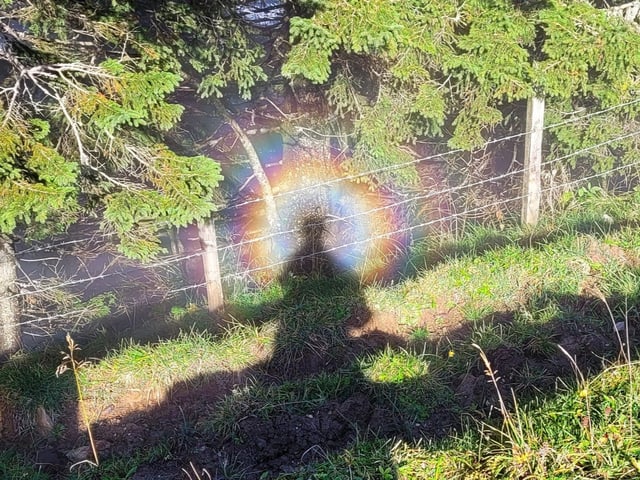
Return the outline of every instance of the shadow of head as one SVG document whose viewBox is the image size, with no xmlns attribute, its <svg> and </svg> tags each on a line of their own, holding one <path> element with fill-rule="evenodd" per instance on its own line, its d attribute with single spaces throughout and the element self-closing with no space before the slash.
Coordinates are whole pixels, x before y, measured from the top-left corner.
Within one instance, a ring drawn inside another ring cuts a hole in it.
<svg viewBox="0 0 640 480">
<path fill-rule="evenodd" d="M 328 233 L 327 217 L 316 208 L 316 211 L 305 215 L 299 220 L 297 227 L 298 235 L 295 252 L 287 262 L 280 277 L 280 282 L 285 282 L 292 277 L 302 277 L 321 276 L 330 277 L 336 274 L 335 265 L 326 250 L 327 237 Z"/>
</svg>

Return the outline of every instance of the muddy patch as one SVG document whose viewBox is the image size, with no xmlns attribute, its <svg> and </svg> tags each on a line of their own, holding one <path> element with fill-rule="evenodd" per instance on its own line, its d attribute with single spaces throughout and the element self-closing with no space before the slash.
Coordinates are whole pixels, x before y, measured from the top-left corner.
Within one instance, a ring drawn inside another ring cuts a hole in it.
<svg viewBox="0 0 640 480">
<path fill-rule="evenodd" d="M 263 475 L 269 472 L 277 473 L 291 471 L 301 465 L 325 457 L 327 452 L 338 449 L 354 441 L 358 431 L 377 430 L 381 428 L 388 430 L 389 426 L 380 423 L 380 419 L 388 417 L 389 412 L 379 412 L 380 407 L 373 404 L 365 394 L 359 392 L 343 401 L 333 401 L 306 415 L 292 414 L 280 414 L 269 418 L 251 417 L 238 423 L 238 440 L 225 443 L 228 450 L 248 460 L 246 467 L 251 470 L 261 471 Z"/>
</svg>

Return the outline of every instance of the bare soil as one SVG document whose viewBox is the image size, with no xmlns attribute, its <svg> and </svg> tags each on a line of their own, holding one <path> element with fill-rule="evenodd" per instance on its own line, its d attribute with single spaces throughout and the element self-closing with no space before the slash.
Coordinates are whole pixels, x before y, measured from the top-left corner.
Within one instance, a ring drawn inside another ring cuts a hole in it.
<svg viewBox="0 0 640 480">
<path fill-rule="evenodd" d="M 413 442 L 443 438 L 458 429 L 465 413 L 486 418 L 497 415 L 498 394 L 486 375 L 486 367 L 478 360 L 463 374 L 453 368 L 442 382 L 452 395 L 437 404 L 430 414 L 418 421 L 414 415 L 401 411 L 389 398 L 393 392 L 391 387 L 373 384 L 353 371 L 354 359 L 389 347 L 427 349 L 447 358 L 451 346 L 468 343 L 470 328 L 457 308 L 448 308 L 444 299 L 421 317 L 421 325 L 431 334 L 423 346 L 412 343 L 410 333 L 394 312 L 371 311 L 359 296 L 353 303 L 349 316 L 343 326 L 344 340 L 337 345 L 309 339 L 313 347 L 301 350 L 293 363 L 280 362 L 277 354 L 243 370 L 219 373 L 174 385 L 167 391 L 132 391 L 91 416 L 100 418 L 92 427 L 102 458 L 126 458 L 142 450 L 150 451 L 162 445 L 167 452 L 130 473 L 133 480 L 180 479 L 190 478 L 183 470 L 191 471 L 191 478 L 197 478 L 193 470 L 206 469 L 214 480 L 227 478 L 234 472 L 249 480 L 268 479 L 345 449 L 364 436 L 370 435 Z M 561 346 L 573 357 L 586 375 L 600 371 L 608 358 L 613 359 L 620 346 L 610 324 L 584 321 L 594 316 L 607 318 L 596 275 L 582 286 L 580 295 L 559 299 L 564 314 L 540 327 L 542 330 L 514 345 L 506 341 L 485 353 L 499 378 L 498 389 L 508 404 L 515 394 L 521 406 L 534 395 L 539 398 L 555 394 L 559 379 L 566 383 L 572 382 L 575 374 L 568 359 L 559 349 L 549 352 L 538 349 L 541 337 Z M 357 377 L 355 387 L 327 398 L 321 405 L 302 413 L 294 409 L 279 408 L 268 414 L 253 410 L 237 421 L 231 435 L 212 433 L 207 423 L 224 398 L 240 388 L 254 383 L 278 385 L 285 381 L 311 378 L 323 372 L 344 372 L 345 376 Z M 44 432 L 25 452 L 53 478 L 67 478 L 71 464 L 91 458 L 88 439 L 80 421 L 77 404 L 71 401 L 53 422 L 63 426 L 60 433 Z M 623 250 L 593 245 L 588 248 L 588 260 L 595 263 L 613 258 L 629 266 L 639 265 L 638 260 L 627 256 Z M 9 404 L 0 398 L 0 418 L 3 438 L 22 439 Z M 483 322 L 508 327 L 514 322 L 515 312 L 505 311 L 491 313 Z M 636 345 L 635 330 L 629 336 Z M 631 317 L 631 327 L 639 320 Z"/>
<path fill-rule="evenodd" d="M 245 479 L 270 478 L 326 456 L 330 452 L 340 451 L 353 443 L 358 435 L 372 434 L 387 438 L 403 438 L 409 441 L 443 438 L 460 426 L 460 411 L 484 411 L 487 416 L 497 402 L 495 389 L 487 381 L 484 365 L 478 363 L 466 374 L 449 380 L 449 386 L 454 393 L 455 405 L 442 405 L 426 420 L 418 422 L 404 416 L 366 389 L 359 389 L 343 397 L 330 399 L 309 413 L 278 413 L 271 415 L 249 415 L 238 422 L 234 434 L 226 437 L 206 433 L 201 426 L 223 397 L 251 379 L 278 383 L 278 377 L 286 379 L 309 377 L 324 371 L 336 371 L 349 365 L 356 355 L 379 350 L 389 344 L 404 347 L 409 346 L 408 336 L 392 313 L 373 314 L 366 324 L 355 318 L 348 320 L 346 327 L 351 339 L 346 348 L 333 353 L 330 362 L 308 355 L 303 358 L 299 370 L 278 372 L 278 367 L 267 362 L 242 371 L 215 375 L 194 385 L 177 385 L 163 398 L 143 392 L 133 393 L 101 412 L 99 422 L 94 425 L 94 436 L 101 441 L 101 456 L 127 456 L 143 447 L 151 448 L 160 444 L 170 445 L 172 453 L 164 459 L 139 467 L 131 478 L 139 480 L 188 478 L 181 469 L 204 468 L 216 479 L 227 478 L 228 471 L 241 472 Z M 503 398 L 511 399 L 511 389 L 518 395 L 554 391 L 557 377 L 568 379 L 573 375 L 568 360 L 560 353 L 545 356 L 525 348 L 505 345 L 487 352 L 491 364 L 498 370 Z M 574 356 L 586 370 L 599 368 L 597 356 L 616 350 L 613 335 L 571 322 L 555 323 L 548 334 Z M 60 417 L 68 419 L 65 434 L 57 441 L 45 442 L 38 450 L 38 460 L 52 475 L 63 477 L 71 462 L 69 454 L 73 449 L 87 444 L 86 436 L 69 424 L 77 421 L 74 404 L 70 404 L 68 412 Z M 437 323 L 442 335 L 432 341 L 449 342 L 467 332 L 457 311 L 447 315 L 441 312 Z M 507 323 L 511 321 L 509 313 L 495 315 L 494 321 Z M 592 308 L 591 298 L 581 298 L 582 308 Z M 536 378 L 528 378 L 524 372 L 544 372 Z M 432 319 L 425 317 L 424 321 L 430 325 Z"/>
</svg>

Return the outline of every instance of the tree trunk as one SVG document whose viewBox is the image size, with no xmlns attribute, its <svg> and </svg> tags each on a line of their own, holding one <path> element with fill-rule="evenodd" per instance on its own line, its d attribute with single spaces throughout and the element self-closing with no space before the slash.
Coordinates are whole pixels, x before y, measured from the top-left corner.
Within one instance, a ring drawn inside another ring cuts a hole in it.
<svg viewBox="0 0 640 480">
<path fill-rule="evenodd" d="M 208 311 L 212 313 L 219 312 L 224 307 L 224 300 L 221 281 L 215 226 L 213 218 L 199 222 L 199 236 L 203 251 L 202 256 L 206 286 Z"/>
<path fill-rule="evenodd" d="M 228 112 L 224 106 L 218 101 L 216 105 L 236 134 L 246 153 L 253 172 L 261 187 L 263 198 L 265 203 L 267 219 L 272 233 L 279 232 L 280 221 L 276 204 L 271 187 L 270 183 L 253 144 L 246 133 L 242 129 L 232 116 Z"/>
<path fill-rule="evenodd" d="M 4 236 L 0 235 L 0 358 L 16 351 L 19 347 L 20 340 L 18 318 L 18 306 L 15 296 L 17 278 L 15 264 L 15 257 L 11 240 Z"/>
<path fill-rule="evenodd" d="M 628 22 L 635 22 L 635 27 L 636 29 L 640 28 L 639 24 L 640 22 L 640 1 L 636 0 L 621 5 L 607 8 L 607 12 L 611 15 L 617 16 L 622 18 Z"/>
</svg>

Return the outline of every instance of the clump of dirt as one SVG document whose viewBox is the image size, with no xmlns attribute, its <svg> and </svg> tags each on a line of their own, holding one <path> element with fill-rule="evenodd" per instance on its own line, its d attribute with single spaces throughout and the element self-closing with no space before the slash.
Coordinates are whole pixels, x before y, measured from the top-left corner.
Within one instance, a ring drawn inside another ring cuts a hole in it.
<svg viewBox="0 0 640 480">
<path fill-rule="evenodd" d="M 486 352 L 492 370 L 496 379 L 496 383 L 492 382 L 485 364 L 479 361 L 471 371 L 458 379 L 456 397 L 462 406 L 467 407 L 474 404 L 480 407 L 499 405 L 498 391 L 508 407 L 512 408 L 514 397 L 524 399 L 546 392 L 554 392 L 557 387 L 557 379 L 562 378 L 569 384 L 576 380 L 576 374 L 573 363 L 578 365 L 585 376 L 599 371 L 608 359 L 614 360 L 619 347 L 616 343 L 614 332 L 607 332 L 605 327 L 599 328 L 592 325 L 568 322 L 559 322 L 547 333 L 548 339 L 558 347 L 552 351 L 543 352 L 528 349 L 526 343 L 519 346 L 503 345 Z"/>
<path fill-rule="evenodd" d="M 394 314 L 383 312 L 372 312 L 366 322 L 359 321 L 355 315 L 347 322 L 346 330 L 348 341 L 341 356 L 347 359 L 351 359 L 363 353 L 373 351 L 377 351 L 388 346 L 405 346 L 407 343 L 408 330 L 399 324 L 398 319 Z"/>
<path fill-rule="evenodd" d="M 434 308 L 424 311 L 421 316 L 418 326 L 426 329 L 430 335 L 438 337 L 445 336 L 451 332 L 455 332 L 463 328 L 464 323 L 462 314 L 458 308 L 447 306 L 447 301 L 443 299 L 436 299 Z"/>
<path fill-rule="evenodd" d="M 264 472 L 282 472 L 291 471 L 300 465 L 320 458 L 330 451 L 344 447 L 354 440 L 358 431 L 377 430 L 384 429 L 387 434 L 390 426 L 382 419 L 388 419 L 390 411 L 381 412 L 381 407 L 375 404 L 363 393 L 357 393 L 342 401 L 331 401 L 312 413 L 305 415 L 281 413 L 272 417 L 263 418 L 256 416 L 241 421 L 237 426 L 240 443 L 228 441 L 225 445 L 226 449 L 244 459 L 249 469 Z"/>
</svg>

